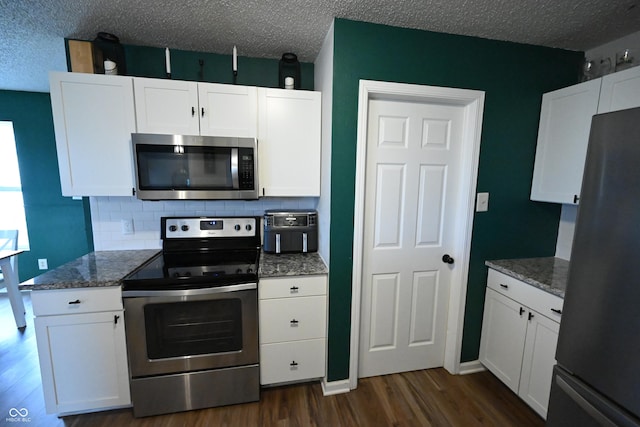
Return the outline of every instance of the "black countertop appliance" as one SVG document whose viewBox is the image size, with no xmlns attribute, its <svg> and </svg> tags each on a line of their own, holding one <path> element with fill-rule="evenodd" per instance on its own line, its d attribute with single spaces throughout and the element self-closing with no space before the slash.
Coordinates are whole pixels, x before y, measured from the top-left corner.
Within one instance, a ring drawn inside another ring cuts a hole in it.
<svg viewBox="0 0 640 427">
<path fill-rule="evenodd" d="M 266 210 L 264 217 L 264 239 L 263 250 L 267 253 L 299 253 L 316 252 L 318 249 L 318 242 L 317 223 L 318 215 L 316 210 Z"/>
</svg>

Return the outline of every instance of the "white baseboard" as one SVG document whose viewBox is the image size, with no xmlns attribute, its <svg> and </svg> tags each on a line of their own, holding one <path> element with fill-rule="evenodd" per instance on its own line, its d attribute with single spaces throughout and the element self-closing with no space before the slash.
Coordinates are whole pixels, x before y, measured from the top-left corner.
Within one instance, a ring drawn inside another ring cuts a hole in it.
<svg viewBox="0 0 640 427">
<path fill-rule="evenodd" d="M 348 379 L 344 380 L 328 382 L 326 378 L 322 380 L 321 384 L 324 396 L 339 394 L 350 392 L 350 383 Z"/>
<path fill-rule="evenodd" d="M 470 374 L 480 372 L 486 370 L 486 368 L 481 364 L 479 360 L 474 360 L 476 361 L 465 362 L 460 364 L 460 369 L 459 374 L 462 375 Z"/>
</svg>

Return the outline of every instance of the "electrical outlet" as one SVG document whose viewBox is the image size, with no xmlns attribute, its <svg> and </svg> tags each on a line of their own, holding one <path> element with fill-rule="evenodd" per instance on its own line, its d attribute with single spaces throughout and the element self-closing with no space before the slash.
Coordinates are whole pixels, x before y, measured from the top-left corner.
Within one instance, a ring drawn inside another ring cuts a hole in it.
<svg viewBox="0 0 640 427">
<path fill-rule="evenodd" d="M 481 193 L 477 193 L 476 208 L 476 212 L 484 212 L 488 211 L 488 209 L 489 193 L 485 192 Z"/>
<path fill-rule="evenodd" d="M 122 234 L 125 235 L 129 235 L 134 234 L 134 228 L 133 219 L 123 219 L 121 220 Z"/>
<path fill-rule="evenodd" d="M 48 268 L 48 263 L 47 259 L 38 259 L 38 268 L 41 270 L 47 270 Z"/>
</svg>

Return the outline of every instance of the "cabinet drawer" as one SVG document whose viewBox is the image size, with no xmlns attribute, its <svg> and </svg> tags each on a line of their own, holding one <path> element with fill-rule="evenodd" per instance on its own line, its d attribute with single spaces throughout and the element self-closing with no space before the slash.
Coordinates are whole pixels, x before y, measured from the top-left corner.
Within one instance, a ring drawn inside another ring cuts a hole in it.
<svg viewBox="0 0 640 427">
<path fill-rule="evenodd" d="M 316 276 L 298 276 L 290 277 L 268 278 L 259 280 L 259 299 L 281 298 L 319 295 L 326 295 L 326 275 L 318 275 Z"/>
<path fill-rule="evenodd" d="M 119 310 L 123 309 L 121 293 L 121 287 L 83 288 L 49 290 L 33 291 L 31 295 L 33 311 L 35 316 L 58 315 Z"/>
<path fill-rule="evenodd" d="M 489 269 L 487 286 L 492 289 L 526 306 L 555 321 L 560 322 L 563 303 L 563 299 L 519 280 L 492 269 Z"/>
<path fill-rule="evenodd" d="M 321 338 L 326 336 L 326 296 L 321 296 L 274 299 L 259 301 L 260 340 L 261 344 L 308 339 Z"/>
<path fill-rule="evenodd" d="M 310 340 L 272 344 L 265 344 L 260 346 L 261 356 L 261 384 L 272 384 L 318 378 L 323 377 L 325 373 L 325 339 Z"/>
</svg>

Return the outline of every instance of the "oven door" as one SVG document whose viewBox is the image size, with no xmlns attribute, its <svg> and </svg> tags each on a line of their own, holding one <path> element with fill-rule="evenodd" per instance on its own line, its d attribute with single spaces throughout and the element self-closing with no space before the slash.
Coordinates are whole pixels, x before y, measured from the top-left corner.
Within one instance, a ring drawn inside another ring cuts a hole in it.
<svg viewBox="0 0 640 427">
<path fill-rule="evenodd" d="M 258 364 L 258 330 L 257 285 L 253 283 L 210 288 L 176 291 L 150 291 L 123 293 L 124 301 L 126 334 L 130 368 L 132 378 L 162 374 L 176 373 L 253 364 Z"/>
</svg>

